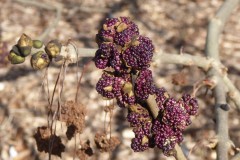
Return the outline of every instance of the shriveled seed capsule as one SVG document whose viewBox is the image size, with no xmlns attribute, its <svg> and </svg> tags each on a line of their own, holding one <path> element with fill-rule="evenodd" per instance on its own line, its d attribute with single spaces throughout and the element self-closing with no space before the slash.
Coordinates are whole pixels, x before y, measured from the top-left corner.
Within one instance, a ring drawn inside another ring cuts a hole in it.
<svg viewBox="0 0 240 160">
<path fill-rule="evenodd" d="M 17 43 L 17 45 L 20 51 L 21 55 L 21 56 L 25 57 L 27 56 L 31 53 L 31 49 L 33 45 L 33 42 L 31 38 L 25 34 L 22 34 L 20 38 Z"/>
<path fill-rule="evenodd" d="M 48 54 L 46 54 L 46 53 L 42 51 L 38 51 L 37 53 L 33 54 L 31 58 L 31 62 L 32 68 L 37 69 L 35 70 L 40 70 L 47 67 L 49 65 L 50 61 Z"/>
<path fill-rule="evenodd" d="M 43 42 L 39 40 L 33 40 L 33 47 L 38 49 L 42 47 L 43 46 Z"/>
<path fill-rule="evenodd" d="M 8 60 L 13 64 L 19 64 L 24 62 L 25 61 L 25 57 L 23 57 L 19 55 L 13 50 L 11 50 L 8 56 Z"/>
<path fill-rule="evenodd" d="M 61 46 L 62 46 L 60 42 L 56 40 L 54 40 L 50 41 L 46 46 L 45 49 L 46 53 L 50 56 L 48 57 L 55 58 L 58 54 L 59 56 L 59 54 L 61 50 Z"/>
</svg>

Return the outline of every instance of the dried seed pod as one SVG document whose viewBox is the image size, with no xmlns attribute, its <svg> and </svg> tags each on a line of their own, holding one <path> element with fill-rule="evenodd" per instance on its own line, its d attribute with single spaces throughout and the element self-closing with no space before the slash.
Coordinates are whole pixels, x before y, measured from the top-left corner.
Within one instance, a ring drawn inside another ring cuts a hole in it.
<svg viewBox="0 0 240 160">
<path fill-rule="evenodd" d="M 13 64 L 19 64 L 24 62 L 25 61 L 25 57 L 20 56 L 18 52 L 17 54 L 14 50 L 11 50 L 8 56 L 8 60 Z"/>
<path fill-rule="evenodd" d="M 48 66 L 50 62 L 50 58 L 49 57 L 47 53 L 46 55 L 46 53 L 42 51 L 38 51 L 37 53 L 33 54 L 31 58 L 31 62 L 32 68 L 37 69 L 35 70 L 40 70 L 47 67 Z"/>
<path fill-rule="evenodd" d="M 33 47 L 38 49 L 41 48 L 42 48 L 43 44 L 43 42 L 39 40 L 33 40 Z"/>
<path fill-rule="evenodd" d="M 50 41 L 46 46 L 45 49 L 46 53 L 50 56 L 48 57 L 55 58 L 58 54 L 59 56 L 59 54 L 61 50 L 62 45 L 61 44 L 60 42 L 56 40 L 54 40 Z"/>
<path fill-rule="evenodd" d="M 31 53 L 31 49 L 33 45 L 33 42 L 31 38 L 25 34 L 22 34 L 20 38 L 17 43 L 17 45 L 20 51 L 21 55 L 21 56 L 25 57 L 27 56 Z"/>
</svg>

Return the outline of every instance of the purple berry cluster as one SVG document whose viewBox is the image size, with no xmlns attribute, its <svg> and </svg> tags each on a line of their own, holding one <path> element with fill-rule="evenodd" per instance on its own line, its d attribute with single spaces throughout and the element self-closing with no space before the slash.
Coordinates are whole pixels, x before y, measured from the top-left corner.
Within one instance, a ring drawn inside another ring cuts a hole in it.
<svg viewBox="0 0 240 160">
<path fill-rule="evenodd" d="M 151 40 L 149 38 L 139 35 L 139 30 L 136 24 L 132 22 L 128 17 L 124 17 L 117 18 L 107 19 L 101 28 L 96 36 L 96 41 L 99 47 L 97 51 L 94 59 L 96 67 L 100 69 L 104 69 L 108 67 L 113 68 L 116 72 L 123 73 L 129 73 L 134 70 L 140 70 L 146 68 L 148 68 L 152 58 L 153 54 L 154 47 Z"/>
<path fill-rule="evenodd" d="M 132 139 L 131 147 L 134 151 L 139 152 L 143 151 L 149 148 L 149 147 L 151 143 L 151 133 L 152 123 L 152 119 L 147 109 L 142 106 L 139 104 L 133 104 L 135 105 L 131 105 L 128 109 L 128 113 L 127 117 L 128 123 L 129 121 L 132 128 L 133 126 L 133 131 L 135 135 L 135 138 Z"/>
<path fill-rule="evenodd" d="M 133 129 L 135 136 L 132 140 L 131 147 L 135 152 L 140 152 L 150 148 L 157 147 L 161 149 L 166 156 L 171 155 L 176 144 L 181 143 L 183 139 L 182 131 L 191 123 L 190 116 L 196 115 L 198 107 L 197 100 L 186 93 L 178 100 L 172 98 L 164 88 L 158 88 L 154 85 L 152 72 L 149 68 L 153 55 L 154 47 L 150 39 L 139 34 L 139 30 L 136 24 L 126 17 L 116 18 L 106 19 L 102 27 L 96 35 L 96 41 L 99 48 L 96 52 L 94 59 L 93 59 L 97 68 L 104 69 L 103 73 L 96 86 L 97 92 L 107 99 L 116 99 L 119 106 L 128 109 L 127 119 Z M 153 117 L 148 105 L 147 100 L 150 95 L 155 96 L 155 101 L 159 110 L 157 117 Z"/>
<path fill-rule="evenodd" d="M 135 137 L 132 141 L 131 148 L 136 152 L 144 151 L 149 148 L 157 147 L 161 149 L 166 156 L 174 155 L 174 150 L 175 145 L 181 143 L 183 140 L 183 135 L 182 133 L 187 126 L 191 124 L 190 116 L 194 116 L 197 112 L 198 106 L 196 99 L 185 93 L 179 100 L 177 100 L 169 96 L 168 92 L 163 88 L 159 88 L 155 87 L 155 90 L 152 91 L 159 109 L 159 112 L 157 117 L 152 116 L 147 108 L 147 104 L 137 101 L 135 101 L 139 103 L 128 107 L 129 113 L 128 111 L 127 119 L 133 129 L 134 134 L 135 132 Z"/>
<path fill-rule="evenodd" d="M 190 125 L 191 121 L 190 116 L 194 116 L 197 112 L 198 106 L 196 99 L 187 94 L 185 94 L 178 100 L 175 99 L 169 96 L 165 89 L 161 88 L 156 90 L 156 101 L 158 105 L 159 111 L 158 117 L 154 120 L 152 127 L 152 130 L 153 140 L 156 146 L 161 149 L 166 156 L 173 154 L 173 150 L 175 146 L 175 144 L 180 143 L 183 141 L 183 137 L 182 133 L 186 127 Z"/>
</svg>

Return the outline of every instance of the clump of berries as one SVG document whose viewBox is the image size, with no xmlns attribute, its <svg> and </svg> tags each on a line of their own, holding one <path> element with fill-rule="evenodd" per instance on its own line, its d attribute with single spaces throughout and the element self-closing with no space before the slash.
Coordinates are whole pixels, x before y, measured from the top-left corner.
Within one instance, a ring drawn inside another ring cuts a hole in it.
<svg viewBox="0 0 240 160">
<path fill-rule="evenodd" d="M 174 154 L 174 149 L 175 145 L 181 143 L 183 140 L 182 132 L 191 122 L 190 116 L 193 116 L 197 114 L 198 104 L 196 99 L 185 93 L 179 100 L 172 98 L 164 88 L 158 88 L 154 85 L 152 72 L 149 68 L 153 55 L 154 47 L 151 40 L 148 38 L 139 34 L 139 30 L 136 24 L 126 17 L 116 18 L 106 19 L 102 27 L 96 35 L 96 41 L 99 47 L 93 59 L 97 68 L 104 69 L 103 73 L 96 86 L 97 92 L 107 99 L 116 99 L 119 106 L 128 109 L 127 119 L 133 129 L 135 136 L 132 140 L 131 148 L 136 152 L 140 152 L 150 148 L 157 147 L 161 149 L 165 155 L 169 156 Z M 149 106 L 148 101 L 149 96 L 153 96 L 159 111 L 157 116 L 154 117 Z"/>
<path fill-rule="evenodd" d="M 151 59 L 152 59 L 153 53 L 154 48 L 152 42 L 149 38 L 139 35 L 139 30 L 136 24 L 129 20 L 129 18 L 123 17 L 118 18 L 107 19 L 100 30 L 96 36 L 96 40 L 99 47 L 96 53 L 94 60 L 96 65 L 99 69 L 104 69 L 108 67 L 113 68 L 116 72 L 123 73 L 129 73 L 133 70 L 141 70 L 149 67 Z"/>
</svg>

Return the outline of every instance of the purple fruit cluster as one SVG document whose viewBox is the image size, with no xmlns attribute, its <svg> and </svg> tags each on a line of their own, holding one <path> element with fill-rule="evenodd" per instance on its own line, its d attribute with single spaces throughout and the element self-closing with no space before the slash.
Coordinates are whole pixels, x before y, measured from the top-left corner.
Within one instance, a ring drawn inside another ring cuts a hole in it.
<svg viewBox="0 0 240 160">
<path fill-rule="evenodd" d="M 151 133 L 152 123 L 152 119 L 147 109 L 142 106 L 139 104 L 135 104 L 130 106 L 129 105 L 127 119 L 130 124 L 131 127 L 133 127 L 133 131 L 135 135 L 135 138 L 132 139 L 131 147 L 134 151 L 139 152 L 143 151 L 149 148 L 149 147 L 151 143 Z"/>
<path fill-rule="evenodd" d="M 175 144 L 179 144 L 183 141 L 183 137 L 182 133 L 186 127 L 190 125 L 191 121 L 190 116 L 193 116 L 197 114 L 198 106 L 196 99 L 187 94 L 185 94 L 178 100 L 175 99 L 169 96 L 165 89 L 161 88 L 156 90 L 156 101 L 158 105 L 159 111 L 158 117 L 154 120 L 152 127 L 152 130 L 153 140 L 156 146 L 161 149 L 166 156 L 172 155 Z"/>
<path fill-rule="evenodd" d="M 178 100 L 172 98 L 164 88 L 158 88 L 154 85 L 152 72 L 149 68 L 153 55 L 154 47 L 150 39 L 139 34 L 139 29 L 129 18 L 121 17 L 117 18 L 106 19 L 102 27 L 96 35 L 96 41 L 99 48 L 96 52 L 94 59 L 93 59 L 97 68 L 104 69 L 103 73 L 96 86 L 97 92 L 107 99 L 116 99 L 119 106 L 128 109 L 127 119 L 133 129 L 135 136 L 132 140 L 131 147 L 135 152 L 140 152 L 150 148 L 157 147 L 161 149 L 165 155 L 171 155 L 176 144 L 182 142 L 183 138 L 182 132 L 191 122 L 190 116 L 196 115 L 198 107 L 197 100 L 186 93 Z M 157 117 L 154 117 L 150 111 L 147 101 L 149 95 L 153 95 L 159 110 Z"/>
<path fill-rule="evenodd" d="M 136 24 L 132 22 L 129 18 L 123 17 L 118 18 L 107 19 L 100 30 L 96 36 L 96 40 L 99 47 L 95 55 L 94 61 L 97 68 L 101 69 L 105 69 L 108 67 L 114 68 L 115 72 L 124 73 L 129 73 L 134 70 L 140 70 L 149 67 L 153 54 L 154 48 L 152 42 L 149 38 L 139 35 L 139 30 Z"/>
<path fill-rule="evenodd" d="M 179 100 L 177 100 L 169 96 L 168 92 L 163 88 L 156 88 L 156 86 L 154 91 L 153 91 L 159 110 L 158 116 L 156 118 L 151 115 L 147 108 L 147 104 L 136 101 L 140 104 L 131 105 L 128 109 L 130 111 L 128 112 L 127 119 L 131 127 L 133 127 L 133 132 L 135 133 L 135 137 L 132 141 L 132 145 L 131 146 L 134 151 L 137 152 L 143 151 L 149 148 L 157 147 L 161 149 L 166 156 L 174 155 L 174 150 L 175 145 L 181 143 L 183 140 L 183 135 L 182 133 L 187 126 L 191 124 L 190 116 L 194 116 L 197 112 L 198 106 L 196 99 L 185 93 Z"/>
</svg>

